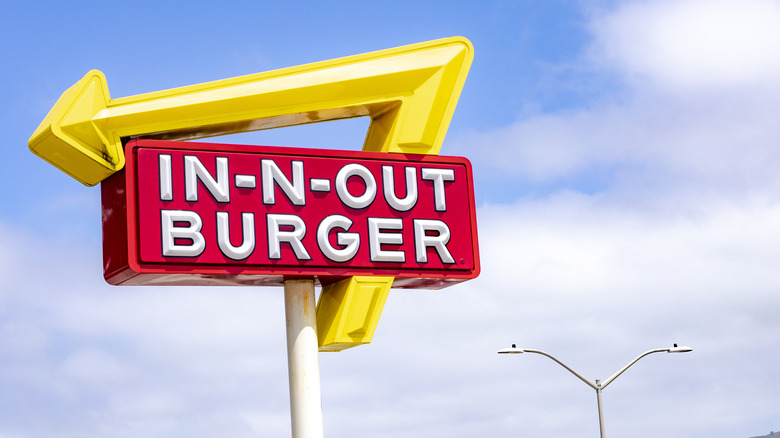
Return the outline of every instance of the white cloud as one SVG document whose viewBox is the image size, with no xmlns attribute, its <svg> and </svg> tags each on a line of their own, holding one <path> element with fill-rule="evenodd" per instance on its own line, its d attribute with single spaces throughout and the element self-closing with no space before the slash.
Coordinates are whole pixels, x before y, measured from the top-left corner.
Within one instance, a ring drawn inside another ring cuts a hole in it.
<svg viewBox="0 0 780 438">
<path fill-rule="evenodd" d="M 621 186 L 668 188 L 676 190 L 692 186 L 716 188 L 727 191 L 777 187 L 779 180 L 774 164 L 780 157 L 780 128 L 775 122 L 771 105 L 780 106 L 780 98 L 767 97 L 759 103 L 749 99 L 728 99 L 691 103 L 667 96 L 636 95 L 626 102 L 607 104 L 569 112 L 533 115 L 506 127 L 483 133 L 471 133 L 452 140 L 453 149 L 470 157 L 477 175 L 487 181 L 502 178 L 536 184 L 580 184 L 584 179 L 605 180 L 607 189 Z"/>
<path fill-rule="evenodd" d="M 728 192 L 780 188 L 775 164 L 780 158 L 780 127 L 775 121 L 775 110 L 780 103 L 780 29 L 773 24 L 780 21 L 780 2 L 752 1 L 687 1 L 630 2 L 593 19 L 594 40 L 586 50 L 589 54 L 578 68 L 608 75 L 617 70 L 616 80 L 625 82 L 627 88 L 605 93 L 585 106 L 546 113 L 529 113 L 511 125 L 486 132 L 473 132 L 450 139 L 451 151 L 471 157 L 478 175 L 488 181 L 497 179 L 557 187 L 576 186 L 588 181 L 597 181 L 598 190 L 638 189 L 644 187 L 674 191 L 690 188 Z M 738 48 L 724 52 L 721 39 L 740 42 Z M 731 20 L 733 25 L 726 26 L 718 20 Z"/>
<path fill-rule="evenodd" d="M 773 0 L 688 0 L 682 1 L 664 0 L 660 1 L 626 2 L 608 14 L 594 21 L 593 30 L 596 40 L 591 52 L 599 61 L 633 79 L 648 79 L 655 84 L 683 90 L 755 85 L 765 81 L 777 82 L 780 71 L 780 29 L 777 24 L 780 19 L 780 3 Z"/>
</svg>

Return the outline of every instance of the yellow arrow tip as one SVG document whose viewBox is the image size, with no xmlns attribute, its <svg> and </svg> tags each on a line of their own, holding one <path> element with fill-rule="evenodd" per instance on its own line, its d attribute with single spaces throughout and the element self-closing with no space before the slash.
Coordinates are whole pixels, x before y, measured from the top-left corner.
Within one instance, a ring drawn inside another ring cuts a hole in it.
<svg viewBox="0 0 780 438">
<path fill-rule="evenodd" d="M 109 95 L 104 74 L 98 70 L 91 70 L 79 81 L 63 93 L 28 141 L 28 145 L 31 151 L 53 165 L 86 185 L 94 185 L 124 166 L 124 157 L 120 148 L 108 144 L 105 138 L 94 126 L 92 119 L 98 112 L 107 107 Z"/>
</svg>

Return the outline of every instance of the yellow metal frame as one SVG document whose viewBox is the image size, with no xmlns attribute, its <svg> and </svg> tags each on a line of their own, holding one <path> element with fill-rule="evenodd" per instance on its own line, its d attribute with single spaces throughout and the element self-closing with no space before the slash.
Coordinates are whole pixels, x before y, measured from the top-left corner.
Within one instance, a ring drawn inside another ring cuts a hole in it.
<svg viewBox="0 0 780 438">
<path fill-rule="evenodd" d="M 429 154 L 438 154 L 473 57 L 471 44 L 464 38 L 455 37 L 284 69 L 118 99 L 110 99 L 105 77 L 100 71 L 93 70 L 63 94 L 27 143 L 32 151 L 86 185 L 95 185 L 124 166 L 122 139 L 135 138 L 191 139 L 369 115 L 372 119 L 363 149 L 372 151 Z"/>
<path fill-rule="evenodd" d="M 393 281 L 393 277 L 370 277 L 356 276 L 338 282 L 323 289 L 317 307 L 317 328 L 320 351 L 338 351 L 371 342 Z"/>
</svg>

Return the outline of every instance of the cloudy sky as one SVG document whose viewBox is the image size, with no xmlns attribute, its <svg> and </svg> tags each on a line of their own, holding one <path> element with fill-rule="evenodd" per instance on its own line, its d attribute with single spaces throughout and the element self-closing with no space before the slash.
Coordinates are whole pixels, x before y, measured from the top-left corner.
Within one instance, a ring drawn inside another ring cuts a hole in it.
<svg viewBox="0 0 780 438">
<path fill-rule="evenodd" d="M 0 437 L 284 437 L 290 434 L 283 299 L 281 288 L 111 287 L 102 280 L 99 187 L 87 188 L 28 152 L 27 140 L 59 96 L 92 68 L 105 72 L 112 97 L 127 96 L 458 35 L 471 39 L 476 56 L 441 153 L 468 157 L 474 165 L 482 271 L 480 278 L 442 291 L 392 290 L 372 344 L 320 357 L 326 437 L 581 437 L 598 435 L 595 392 L 550 360 L 538 355 L 497 355 L 497 350 L 511 344 L 548 351 L 590 379 L 605 379 L 642 352 L 677 343 L 695 348 L 691 354 L 651 354 L 604 390 L 605 425 L 609 436 L 747 438 L 780 430 L 780 128 L 780 1 L 763 0 L 391 2 L 295 2 L 157 2 L 6 2 L 3 6 L 0 123 L 4 134 L 0 176 Z M 361 146 L 368 122 L 359 119 L 219 139 L 244 143 L 354 149 Z"/>
</svg>

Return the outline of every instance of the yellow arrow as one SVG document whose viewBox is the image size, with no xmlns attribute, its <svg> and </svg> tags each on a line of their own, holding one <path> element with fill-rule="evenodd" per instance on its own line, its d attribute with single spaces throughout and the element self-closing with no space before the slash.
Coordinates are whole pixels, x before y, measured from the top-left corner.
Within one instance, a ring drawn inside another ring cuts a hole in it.
<svg viewBox="0 0 780 438">
<path fill-rule="evenodd" d="M 363 150 L 426 154 L 438 154 L 473 57 L 473 50 L 468 39 L 455 37 L 284 69 L 123 98 L 110 99 L 104 74 L 96 70 L 91 71 L 61 96 L 29 141 L 30 150 L 86 185 L 95 185 L 124 166 L 122 139 L 135 138 L 190 139 L 369 115 L 372 119 Z"/>
</svg>

